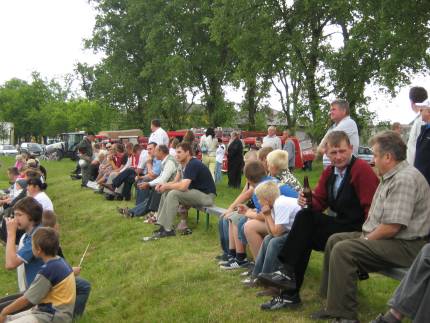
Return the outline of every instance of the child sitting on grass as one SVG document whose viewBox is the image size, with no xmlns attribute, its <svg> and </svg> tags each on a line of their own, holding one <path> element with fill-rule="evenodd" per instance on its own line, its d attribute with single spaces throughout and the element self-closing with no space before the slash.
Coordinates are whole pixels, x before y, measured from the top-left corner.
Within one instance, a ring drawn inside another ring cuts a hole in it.
<svg viewBox="0 0 430 323">
<path fill-rule="evenodd" d="M 73 313 L 73 317 L 76 318 L 83 315 L 91 290 L 91 283 L 80 276 L 81 271 L 81 267 L 72 267 L 75 276 L 76 286 L 76 298 L 75 307 Z M 52 211 L 44 211 L 42 215 L 42 226 L 52 228 L 57 232 L 59 232 L 59 225 L 57 221 L 57 215 Z M 58 255 L 64 259 L 65 259 L 64 255 L 60 245 L 58 251 Z"/>
<path fill-rule="evenodd" d="M 57 322 L 59 323 L 72 322 L 73 311 L 76 297 L 75 278 L 72 268 L 61 257 L 57 256 L 59 245 L 58 233 L 52 228 L 39 227 L 32 236 L 32 244 L 33 254 L 37 257 L 42 259 L 44 263 L 33 282 L 23 295 L 1 311 L 0 316 L 0 323 L 7 322 L 25 322 L 29 323 L 44 322 Z M 29 310 L 13 315 L 31 304 L 36 305 Z"/>
</svg>

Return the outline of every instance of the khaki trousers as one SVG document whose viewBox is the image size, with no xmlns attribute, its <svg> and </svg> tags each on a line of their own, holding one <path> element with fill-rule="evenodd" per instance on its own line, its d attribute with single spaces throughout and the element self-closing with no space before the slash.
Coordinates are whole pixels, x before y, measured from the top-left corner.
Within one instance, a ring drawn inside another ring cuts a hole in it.
<svg viewBox="0 0 430 323">
<path fill-rule="evenodd" d="M 320 292 L 323 297 L 327 297 L 327 312 L 332 316 L 346 319 L 357 320 L 357 289 L 358 271 L 365 272 L 375 272 L 388 267 L 409 267 L 412 263 L 419 252 L 426 242 L 425 240 L 415 240 L 411 241 L 395 239 L 383 240 L 366 240 L 361 238 L 362 232 L 352 232 L 348 233 L 340 233 L 332 235 L 327 242 L 325 249 L 323 275 L 320 288 Z"/>
<path fill-rule="evenodd" d="M 166 193 L 164 193 L 160 201 L 158 212 L 158 223 L 166 229 L 169 230 L 173 229 L 173 224 L 179 205 L 192 206 L 210 206 L 214 204 L 215 194 L 206 194 L 200 191 L 195 189 L 191 189 L 183 192 L 178 190 L 172 190 Z"/>
</svg>

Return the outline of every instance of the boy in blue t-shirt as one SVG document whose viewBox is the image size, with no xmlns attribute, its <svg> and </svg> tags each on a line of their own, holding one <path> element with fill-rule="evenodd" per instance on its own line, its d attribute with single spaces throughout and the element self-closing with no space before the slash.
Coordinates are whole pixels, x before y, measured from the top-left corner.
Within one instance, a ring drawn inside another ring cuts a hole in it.
<svg viewBox="0 0 430 323">
<path fill-rule="evenodd" d="M 39 227 L 32 235 L 32 250 L 35 257 L 42 259 L 44 264 L 40 269 L 30 286 L 22 296 L 3 309 L 0 314 L 0 323 L 5 321 L 10 322 L 18 321 L 23 322 L 51 322 L 58 323 L 63 322 L 67 323 L 72 321 L 74 307 L 76 296 L 75 277 L 72 269 L 61 257 L 57 256 L 59 245 L 58 233 L 52 228 Z M 29 310 L 13 315 L 10 314 L 16 313 L 28 307 L 30 305 L 37 305 Z"/>
<path fill-rule="evenodd" d="M 32 197 L 26 197 L 17 202 L 13 208 L 14 214 L 14 218 L 6 218 L 7 233 L 5 267 L 10 270 L 16 268 L 18 272 L 18 282 L 20 291 L 23 292 L 26 288 L 34 279 L 40 268 L 43 264 L 42 260 L 33 256 L 31 239 L 34 232 L 40 226 L 43 210 L 41 205 Z M 26 231 L 23 237 L 22 237 L 17 251 L 16 231 L 19 229 Z"/>
</svg>

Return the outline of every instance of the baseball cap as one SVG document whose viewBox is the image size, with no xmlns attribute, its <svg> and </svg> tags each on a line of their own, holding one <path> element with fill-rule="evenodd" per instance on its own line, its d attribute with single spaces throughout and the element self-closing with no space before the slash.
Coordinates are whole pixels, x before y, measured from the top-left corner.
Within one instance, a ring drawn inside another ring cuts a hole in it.
<svg viewBox="0 0 430 323">
<path fill-rule="evenodd" d="M 415 103 L 415 107 L 419 109 L 430 109 L 430 100 L 428 99 L 426 100 L 421 103 Z"/>
</svg>

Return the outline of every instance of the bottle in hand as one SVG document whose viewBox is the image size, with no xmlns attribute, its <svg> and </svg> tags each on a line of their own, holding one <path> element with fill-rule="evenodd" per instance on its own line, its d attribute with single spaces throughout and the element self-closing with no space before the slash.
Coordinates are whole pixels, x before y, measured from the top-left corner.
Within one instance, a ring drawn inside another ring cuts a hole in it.
<svg viewBox="0 0 430 323">
<path fill-rule="evenodd" d="M 303 207 L 309 209 L 312 207 L 312 191 L 310 187 L 309 182 L 308 176 L 304 176 L 304 183 L 303 190 L 303 194 L 306 200 L 306 205 Z"/>
</svg>

